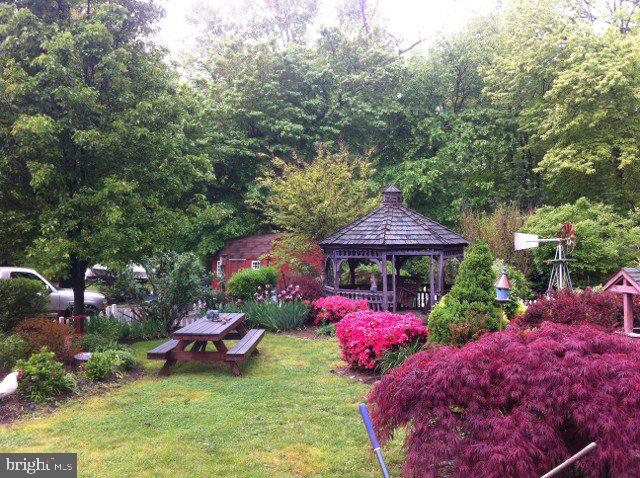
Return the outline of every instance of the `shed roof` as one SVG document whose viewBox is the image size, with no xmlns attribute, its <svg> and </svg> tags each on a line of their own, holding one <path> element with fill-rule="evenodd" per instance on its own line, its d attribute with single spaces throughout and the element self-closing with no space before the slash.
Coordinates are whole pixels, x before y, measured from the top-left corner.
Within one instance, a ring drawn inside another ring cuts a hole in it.
<svg viewBox="0 0 640 478">
<path fill-rule="evenodd" d="M 216 253 L 216 257 L 226 256 L 230 258 L 250 258 L 255 259 L 272 251 L 272 243 L 280 237 L 277 233 L 269 234 L 257 235 L 233 239 L 229 240 L 221 250 Z"/>
<path fill-rule="evenodd" d="M 420 247 L 437 247 L 444 248 L 452 246 L 465 246 L 469 243 L 467 239 L 442 225 L 410 209 L 403 203 L 401 190 L 391 184 L 382 193 L 382 205 L 373 211 L 348 225 L 321 241 L 320 245 L 325 248 L 333 246 L 359 246 L 405 248 L 414 249 Z"/>
</svg>

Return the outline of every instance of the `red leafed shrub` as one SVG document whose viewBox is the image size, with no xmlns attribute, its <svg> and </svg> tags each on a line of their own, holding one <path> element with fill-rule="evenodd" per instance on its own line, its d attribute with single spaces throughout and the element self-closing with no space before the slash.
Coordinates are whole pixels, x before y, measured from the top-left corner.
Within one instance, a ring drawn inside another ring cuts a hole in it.
<svg viewBox="0 0 640 478">
<path fill-rule="evenodd" d="M 545 322 L 550 322 L 579 325 L 584 324 L 593 325 L 611 331 L 621 326 L 623 318 L 622 295 L 609 292 L 601 293 L 588 289 L 581 293 L 564 290 L 556 293 L 549 299 L 542 297 L 528 307 L 526 313 L 512 321 L 512 327 L 529 328 L 538 326 Z M 635 311 L 636 315 L 640 312 L 636 306 Z"/>
<path fill-rule="evenodd" d="M 385 356 L 387 352 L 397 347 L 410 345 L 416 342 L 426 342 L 428 336 L 427 327 L 421 324 L 421 320 L 412 314 L 395 314 L 388 312 L 374 312 L 367 309 L 347 314 L 345 318 L 336 324 L 336 335 L 342 349 L 343 359 L 350 364 L 353 368 L 374 369 Z"/>
<path fill-rule="evenodd" d="M 43 346 L 47 346 L 50 352 L 54 352 L 57 360 L 65 360 L 67 353 L 67 347 L 65 341 L 65 336 L 73 333 L 73 330 L 67 325 L 57 323 L 48 318 L 37 317 L 25 319 L 18 324 L 13 330 L 14 333 L 29 344 L 29 353 L 34 353 L 40 350 Z"/>
<path fill-rule="evenodd" d="M 335 323 L 341 321 L 348 313 L 362 310 L 369 309 L 367 299 L 355 300 L 339 296 L 331 296 L 318 299 L 312 304 L 316 310 L 317 314 L 315 321 L 316 324 L 321 323 Z"/>
<path fill-rule="evenodd" d="M 322 296 L 323 290 L 322 285 L 318 279 L 310 275 L 298 275 L 296 276 L 286 276 L 278 285 L 277 292 L 279 293 L 293 287 L 302 298 L 304 300 L 311 302 L 316 300 Z"/>
<path fill-rule="evenodd" d="M 580 476 L 628 478 L 640 476 L 640 342 L 588 326 L 570 326 L 548 323 L 532 331 L 515 330 L 489 334 L 463 348 L 440 347 L 415 354 L 392 373 L 383 377 L 370 394 L 375 427 L 386 441 L 398 427 L 409 427 L 404 477 L 498 478 L 511 477 L 525 478 L 541 476 L 592 441 L 597 442 L 597 448 L 576 464 Z"/>
</svg>

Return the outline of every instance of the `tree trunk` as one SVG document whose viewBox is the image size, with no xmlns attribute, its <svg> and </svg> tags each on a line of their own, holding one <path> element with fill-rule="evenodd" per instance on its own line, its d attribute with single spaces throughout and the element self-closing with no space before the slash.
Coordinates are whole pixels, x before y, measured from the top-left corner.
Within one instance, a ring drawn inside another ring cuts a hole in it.
<svg viewBox="0 0 640 478">
<path fill-rule="evenodd" d="M 87 262 L 80 260 L 73 252 L 70 256 L 70 266 L 71 284 L 74 295 L 74 300 L 73 315 L 84 315 L 84 303 L 85 281 L 85 274 L 87 266 Z"/>
</svg>

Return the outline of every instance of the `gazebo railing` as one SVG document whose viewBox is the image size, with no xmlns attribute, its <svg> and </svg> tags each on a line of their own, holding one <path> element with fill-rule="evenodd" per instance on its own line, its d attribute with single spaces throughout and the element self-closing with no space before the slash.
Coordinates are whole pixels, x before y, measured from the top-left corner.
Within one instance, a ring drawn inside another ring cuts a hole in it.
<svg viewBox="0 0 640 478">
<path fill-rule="evenodd" d="M 333 287 L 325 285 L 324 290 L 327 295 L 336 295 L 355 300 L 360 300 L 365 299 L 368 301 L 370 309 L 377 311 L 384 310 L 383 306 L 384 302 L 384 295 L 382 291 L 375 292 L 363 290 L 337 289 Z M 387 300 L 390 305 L 393 300 L 393 291 L 387 293 Z"/>
</svg>

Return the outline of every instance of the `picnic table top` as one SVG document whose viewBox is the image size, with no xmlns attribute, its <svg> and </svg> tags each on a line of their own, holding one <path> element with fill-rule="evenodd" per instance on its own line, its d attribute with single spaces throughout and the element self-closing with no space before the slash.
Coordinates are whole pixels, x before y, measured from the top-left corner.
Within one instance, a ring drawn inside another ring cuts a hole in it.
<svg viewBox="0 0 640 478">
<path fill-rule="evenodd" d="M 200 339 L 217 340 L 221 339 L 245 320 L 245 313 L 220 313 L 220 321 L 209 321 L 206 317 L 198 320 L 177 330 L 172 334 L 172 338 L 180 340 L 189 339 L 196 340 Z"/>
</svg>

